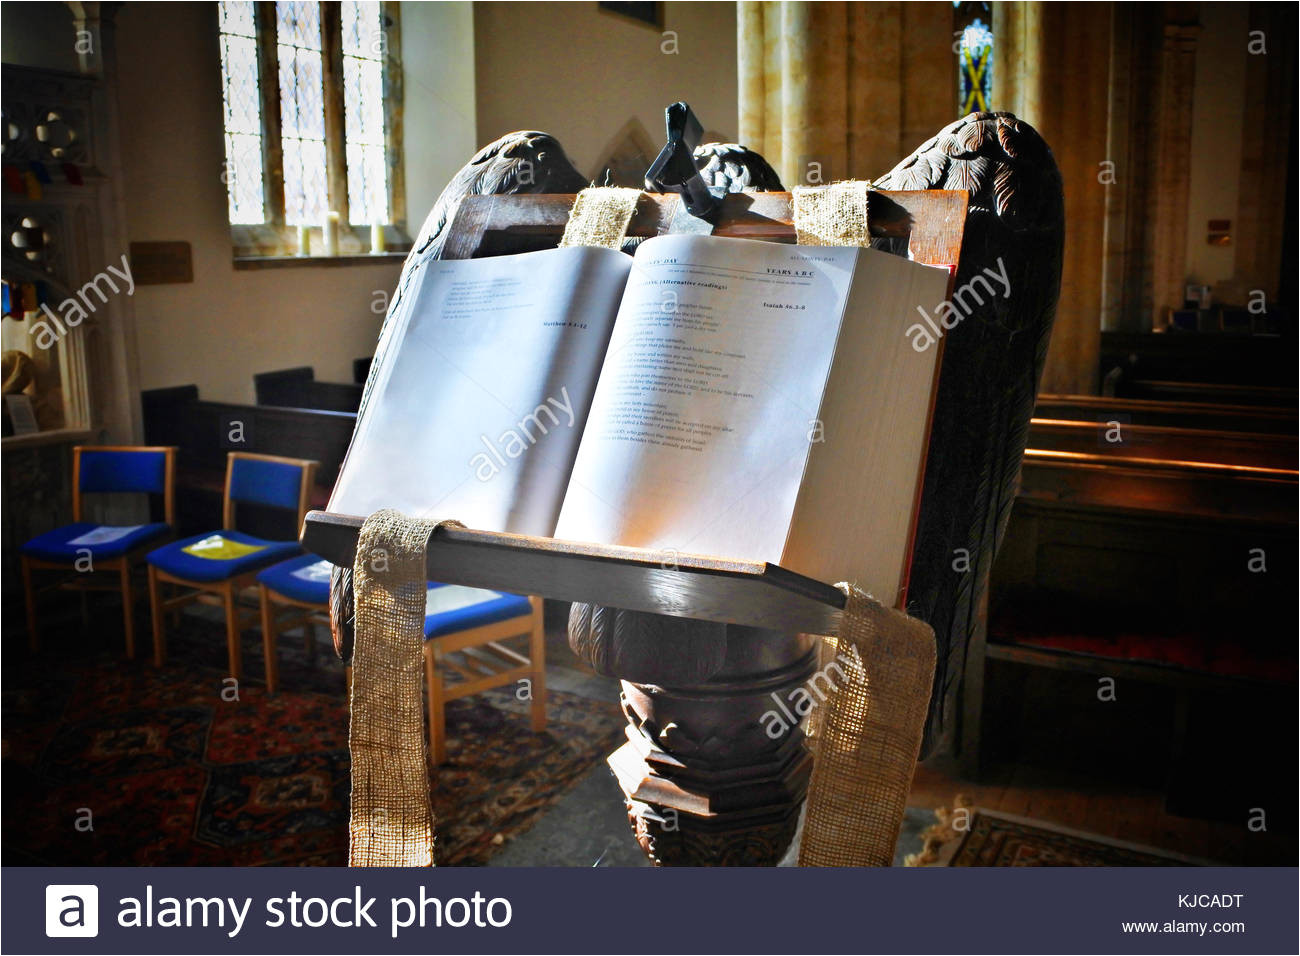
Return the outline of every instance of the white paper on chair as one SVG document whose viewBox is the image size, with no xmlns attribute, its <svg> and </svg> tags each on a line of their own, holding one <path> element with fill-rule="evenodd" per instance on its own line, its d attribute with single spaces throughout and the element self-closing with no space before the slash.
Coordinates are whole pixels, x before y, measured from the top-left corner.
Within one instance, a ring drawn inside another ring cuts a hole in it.
<svg viewBox="0 0 1300 956">
<path fill-rule="evenodd" d="M 69 540 L 68 544 L 74 546 L 88 546 L 108 543 L 120 540 L 139 530 L 143 525 L 135 526 L 99 526 L 74 539 Z"/>
<path fill-rule="evenodd" d="M 445 585 L 428 589 L 426 593 L 425 612 L 426 617 L 432 616 L 487 602 L 503 596 L 498 592 L 458 585 Z"/>
<path fill-rule="evenodd" d="M 291 572 L 291 576 L 306 581 L 316 583 L 329 583 L 333 566 L 329 561 L 321 560 Z"/>
</svg>

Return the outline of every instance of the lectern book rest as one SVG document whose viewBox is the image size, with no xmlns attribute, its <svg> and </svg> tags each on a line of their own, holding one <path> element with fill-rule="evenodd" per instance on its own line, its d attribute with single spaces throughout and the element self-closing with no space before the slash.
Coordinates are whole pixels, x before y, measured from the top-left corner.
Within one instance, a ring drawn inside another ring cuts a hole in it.
<svg viewBox="0 0 1300 956">
<path fill-rule="evenodd" d="M 408 307 L 391 316 L 376 355 L 379 364 L 328 510 L 357 516 L 392 507 L 413 516 L 455 518 L 469 528 L 750 562 L 768 562 L 821 581 L 852 581 L 887 604 L 896 603 L 904 586 L 940 348 L 921 347 L 909 328 L 940 310 L 950 271 L 869 249 L 796 246 L 707 236 L 663 236 L 643 242 L 632 257 L 609 249 L 567 248 L 489 258 L 429 263 Z"/>
</svg>

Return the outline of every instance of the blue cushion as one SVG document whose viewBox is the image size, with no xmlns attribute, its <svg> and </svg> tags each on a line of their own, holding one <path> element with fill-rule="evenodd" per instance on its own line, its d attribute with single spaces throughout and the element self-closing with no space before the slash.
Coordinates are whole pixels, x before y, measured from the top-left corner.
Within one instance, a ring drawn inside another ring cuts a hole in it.
<svg viewBox="0 0 1300 956">
<path fill-rule="evenodd" d="M 430 582 L 427 593 L 424 632 L 426 639 L 459 632 L 531 613 L 531 602 L 523 596 L 455 585 L 447 585 Z"/>
<path fill-rule="evenodd" d="M 332 564 L 313 554 L 305 554 L 276 564 L 257 573 L 257 581 L 272 591 L 292 600 L 324 606 L 328 605 L 329 587 Z"/>
<path fill-rule="evenodd" d="M 429 638 L 458 632 L 531 613 L 531 605 L 526 597 L 480 589 L 429 582 L 426 594 L 426 615 L 424 623 L 425 638 Z M 256 579 L 274 592 L 296 601 L 327 606 L 331 563 L 311 554 L 305 554 L 276 564 L 259 572 Z"/>
<path fill-rule="evenodd" d="M 177 541 L 151 552 L 147 556 L 148 563 L 169 574 L 187 581 L 202 582 L 222 581 L 281 561 L 300 552 L 297 542 L 284 542 L 265 540 L 233 529 L 194 536 Z M 223 544 L 218 538 L 237 549 L 241 546 L 250 546 L 258 549 L 232 557 L 206 557 L 184 550 L 211 540 L 217 545 Z"/>
<path fill-rule="evenodd" d="M 234 501 L 260 504 L 298 510 L 303 468 L 297 465 L 253 459 L 236 458 L 231 463 L 230 499 Z"/>
<path fill-rule="evenodd" d="M 80 453 L 79 491 L 90 493 L 124 493 L 128 492 L 162 494 L 165 490 L 165 453 L 153 451 L 103 451 L 87 449 Z"/>
<path fill-rule="evenodd" d="M 168 533 L 171 527 L 164 523 L 155 523 L 138 526 L 107 526 L 89 522 L 77 522 L 44 533 L 23 544 L 20 549 L 22 554 L 48 561 L 74 563 L 89 549 L 92 560 L 115 558 Z"/>
</svg>

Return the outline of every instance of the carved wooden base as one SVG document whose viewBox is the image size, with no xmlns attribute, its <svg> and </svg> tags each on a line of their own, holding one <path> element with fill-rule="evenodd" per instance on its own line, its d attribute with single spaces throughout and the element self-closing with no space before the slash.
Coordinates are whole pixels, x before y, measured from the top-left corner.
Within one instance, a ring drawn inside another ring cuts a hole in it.
<svg viewBox="0 0 1300 956">
<path fill-rule="evenodd" d="M 671 829 L 665 829 L 663 811 L 638 801 L 625 801 L 630 825 L 640 847 L 655 866 L 774 866 L 783 858 L 796 832 L 801 802 L 786 811 L 782 817 L 740 828 L 733 820 L 719 830 L 700 825 L 687 816 Z"/>
<path fill-rule="evenodd" d="M 807 681 L 817 662 L 809 639 L 750 628 L 727 627 L 727 662 L 712 680 L 694 687 L 672 688 L 623 682 L 622 706 L 629 722 L 628 742 L 608 758 L 624 793 L 630 822 L 640 846 L 655 865 L 775 865 L 783 856 L 794 834 L 813 762 L 798 724 L 775 719 L 792 692 Z"/>
</svg>

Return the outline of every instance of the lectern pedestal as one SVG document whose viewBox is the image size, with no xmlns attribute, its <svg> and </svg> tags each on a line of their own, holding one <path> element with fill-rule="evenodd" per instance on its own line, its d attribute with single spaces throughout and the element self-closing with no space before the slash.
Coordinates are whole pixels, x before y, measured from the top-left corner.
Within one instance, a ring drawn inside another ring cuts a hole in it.
<svg viewBox="0 0 1300 956">
<path fill-rule="evenodd" d="M 623 791 L 633 832 L 646 855 L 657 865 L 717 866 L 726 865 L 776 865 L 792 841 L 811 772 L 812 759 L 797 721 L 786 704 L 795 689 L 806 685 L 816 666 L 815 638 L 757 628 L 726 626 L 727 659 L 722 671 L 704 685 L 669 687 L 622 682 L 628 741 L 608 759 Z"/>
</svg>

